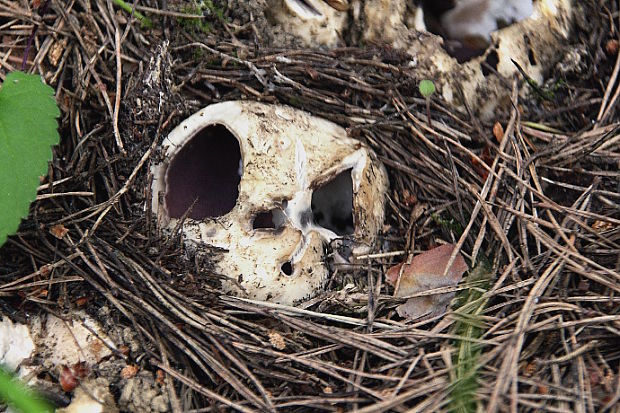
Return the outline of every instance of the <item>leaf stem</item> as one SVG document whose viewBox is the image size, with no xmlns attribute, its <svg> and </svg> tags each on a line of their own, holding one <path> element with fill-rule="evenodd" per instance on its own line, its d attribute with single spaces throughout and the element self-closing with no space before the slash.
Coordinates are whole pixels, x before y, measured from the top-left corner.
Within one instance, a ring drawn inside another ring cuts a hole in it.
<svg viewBox="0 0 620 413">
<path fill-rule="evenodd" d="M 137 18 L 143 26 L 148 28 L 152 28 L 152 24 L 151 20 L 139 12 L 131 5 L 127 3 L 123 0 L 113 0 L 113 2 L 123 10 Z"/>
<path fill-rule="evenodd" d="M 430 97 L 427 97 L 426 100 L 426 109 L 427 119 L 429 127 L 432 127 L 430 109 Z"/>
<path fill-rule="evenodd" d="M 26 72 L 26 67 L 29 54 L 31 48 L 33 43 L 34 38 L 39 27 L 39 25 L 35 23 L 33 26 L 32 30 L 27 42 L 26 48 L 24 52 L 21 69 L 24 72 Z M 50 0 L 46 0 L 44 4 L 37 9 L 39 16 L 43 17 L 47 10 Z"/>
</svg>

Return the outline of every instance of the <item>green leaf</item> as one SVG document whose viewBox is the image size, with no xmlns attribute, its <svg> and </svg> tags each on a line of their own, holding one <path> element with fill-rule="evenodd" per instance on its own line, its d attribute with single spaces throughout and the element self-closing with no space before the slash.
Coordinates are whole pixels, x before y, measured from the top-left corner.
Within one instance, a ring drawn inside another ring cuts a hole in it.
<svg viewBox="0 0 620 413">
<path fill-rule="evenodd" d="M 432 95 L 435 91 L 435 87 L 434 83 L 430 80 L 422 80 L 419 85 L 419 90 L 423 97 L 427 98 Z"/>
<path fill-rule="evenodd" d="M 43 83 L 38 75 L 31 75 L 20 72 L 8 73 L 0 91 L 0 246 L 6 241 L 7 236 L 17 231 L 20 221 L 28 215 L 30 203 L 35 199 L 40 176 L 46 176 L 48 169 L 48 163 L 52 158 L 51 146 L 59 143 L 57 118 L 61 115 L 54 99 L 54 90 Z"/>
<path fill-rule="evenodd" d="M 31 391 L 28 387 L 12 377 L 11 374 L 0 366 L 0 402 L 4 402 L 21 412 L 36 413 L 52 413 L 54 410 L 50 404 Z"/>
</svg>

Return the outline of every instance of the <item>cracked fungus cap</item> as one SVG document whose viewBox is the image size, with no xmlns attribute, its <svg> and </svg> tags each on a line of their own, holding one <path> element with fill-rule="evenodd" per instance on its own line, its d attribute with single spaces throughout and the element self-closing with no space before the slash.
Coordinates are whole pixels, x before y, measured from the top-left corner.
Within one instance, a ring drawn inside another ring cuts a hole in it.
<svg viewBox="0 0 620 413">
<path fill-rule="evenodd" d="M 326 260 L 327 247 L 338 247 L 338 260 L 370 251 L 383 222 L 385 194 L 389 185 L 385 169 L 371 149 L 359 141 L 349 138 L 345 130 L 333 123 L 289 107 L 252 102 L 232 101 L 208 106 L 182 122 L 162 143 L 163 161 L 153 166 L 152 203 L 160 228 L 170 231 L 185 217 L 182 228 L 185 246 L 196 254 L 205 251 L 215 271 L 229 277 L 222 285 L 225 292 L 257 299 L 289 304 L 316 294 L 326 280 L 329 272 Z"/>
</svg>

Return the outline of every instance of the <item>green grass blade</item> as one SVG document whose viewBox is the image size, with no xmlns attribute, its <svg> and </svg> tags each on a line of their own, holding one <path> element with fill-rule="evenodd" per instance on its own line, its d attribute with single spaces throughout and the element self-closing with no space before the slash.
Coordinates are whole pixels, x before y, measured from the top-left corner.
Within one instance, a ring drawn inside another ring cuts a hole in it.
<svg viewBox="0 0 620 413">
<path fill-rule="evenodd" d="M 476 284 L 476 288 L 471 288 L 460 293 L 458 299 L 458 308 L 455 312 L 456 321 L 452 332 L 461 338 L 453 342 L 457 350 L 453 360 L 455 368 L 452 378 L 448 410 L 457 413 L 471 413 L 477 411 L 477 405 L 476 392 L 479 386 L 478 373 L 480 367 L 479 358 L 483 345 L 471 341 L 474 339 L 480 339 L 487 328 L 480 316 L 484 310 L 488 300 L 481 298 L 490 287 L 493 275 L 489 264 L 483 260 L 471 271 L 467 281 Z"/>
</svg>

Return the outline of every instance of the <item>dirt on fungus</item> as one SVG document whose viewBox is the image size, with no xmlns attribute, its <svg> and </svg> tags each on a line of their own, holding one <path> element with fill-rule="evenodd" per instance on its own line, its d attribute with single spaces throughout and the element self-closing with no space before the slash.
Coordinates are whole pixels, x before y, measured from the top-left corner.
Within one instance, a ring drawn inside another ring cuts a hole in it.
<svg viewBox="0 0 620 413">
<path fill-rule="evenodd" d="M 135 9 L 153 21 L 151 29 L 104 0 L 79 0 L 72 2 L 0 2 L 0 78 L 20 68 L 34 26 L 38 27 L 24 66 L 54 87 L 62 115 L 59 120 L 61 140 L 29 216 L 0 250 L 0 314 L 22 323 L 50 313 L 70 321 L 82 313 L 98 321 L 113 342 L 111 355 L 87 368 L 87 383 L 108 383 L 115 405 L 123 411 L 351 411 L 446 411 L 459 397 L 453 386 L 463 364 L 463 343 L 475 343 L 475 388 L 467 397 L 489 411 L 612 411 L 620 399 L 619 307 L 620 277 L 620 134 L 618 61 L 619 5 L 611 0 L 578 1 L 573 35 L 557 52 L 560 59 L 543 84 L 521 96 L 513 92 L 510 107 L 489 122 L 431 97 L 431 126 L 426 121 L 426 103 L 416 88 L 420 80 L 407 55 L 388 46 L 355 44 L 354 26 L 346 36 L 347 46 L 331 50 L 307 48 L 272 23 L 266 0 L 190 2 L 142 0 Z M 352 266 L 337 265 L 323 294 L 291 308 L 221 296 L 218 280 L 229 275 L 213 273 L 208 249 L 193 257 L 184 250 L 178 232 L 166 236 L 158 231 L 150 205 L 149 165 L 161 156 L 156 147 L 182 118 L 209 104 L 237 98 L 287 104 L 338 123 L 375 150 L 388 169 L 391 185 L 385 226 L 375 253 Z M 403 302 L 384 281 L 387 268 L 442 243 L 457 243 L 471 268 L 474 260 L 488 262 L 490 281 L 480 282 L 465 275 L 448 314 L 420 322 L 398 318 L 395 308 Z M 67 405 L 75 394 L 62 391 L 59 373 L 37 354 L 26 363 L 38 389 L 59 407 Z M 462 329 L 464 304 L 475 293 L 481 306 L 470 329 Z M 506 133 L 499 142 L 492 132 L 497 121 Z M 129 365 L 139 370 L 132 378 L 123 373 Z M 463 334 L 479 328 L 476 338 Z M 42 17 L 36 7 L 48 4 Z"/>
</svg>

